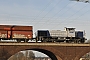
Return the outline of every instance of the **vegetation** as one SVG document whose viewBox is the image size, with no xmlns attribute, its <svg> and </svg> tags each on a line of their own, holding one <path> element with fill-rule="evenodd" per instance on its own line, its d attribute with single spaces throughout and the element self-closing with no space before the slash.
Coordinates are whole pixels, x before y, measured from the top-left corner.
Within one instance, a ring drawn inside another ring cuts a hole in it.
<svg viewBox="0 0 90 60">
<path fill-rule="evenodd" d="M 21 52 L 19 52 L 9 58 L 8 60 L 34 60 L 35 58 L 35 56 L 33 52 L 31 51 L 27 51 L 29 50 L 25 51 L 25 53 Z"/>
</svg>

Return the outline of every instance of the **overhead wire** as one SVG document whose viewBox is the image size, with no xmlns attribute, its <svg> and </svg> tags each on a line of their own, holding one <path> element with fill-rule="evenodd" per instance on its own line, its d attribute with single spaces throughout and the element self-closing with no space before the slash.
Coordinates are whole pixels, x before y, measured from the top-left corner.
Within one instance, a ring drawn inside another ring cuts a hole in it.
<svg viewBox="0 0 90 60">
<path fill-rule="evenodd" d="M 58 4 L 63 0 L 58 0 L 60 1 L 55 4 L 57 5 L 52 6 L 54 7 L 50 9 L 47 13 L 47 14 L 44 15 L 41 19 L 41 20 L 45 18 L 45 16 L 47 16 Z M 40 22 L 38 22 L 34 25 L 36 25 Z M 39 19 L 39 21 L 40 21 L 40 20 Z"/>
<path fill-rule="evenodd" d="M 86 4 L 85 6 L 80 9 L 75 13 L 70 16 L 62 21 L 58 24 L 57 25 L 57 26 L 61 25 L 61 24 L 69 19 L 76 14 L 87 6 Z M 56 26 L 53 26 L 54 29 Z M 67 24 L 68 24 L 68 23 L 67 22 Z"/>
<path fill-rule="evenodd" d="M 72 23 L 74 21 L 75 21 L 86 13 L 90 11 L 89 9 L 88 11 L 86 11 L 77 17 L 73 19 L 68 23 L 64 24 L 66 25 Z M 87 5 L 85 5 L 82 9 L 77 12 L 77 13 L 82 10 L 86 8 Z M 73 14 L 73 16 L 74 16 L 74 15 Z"/>
<path fill-rule="evenodd" d="M 66 25 L 71 23 L 77 20 L 78 20 L 78 18 L 82 17 L 82 16 L 90 11 L 89 9 L 88 11 L 86 11 L 79 16 L 74 19 L 73 19 L 68 23 Z M 81 22 L 82 22 L 82 21 L 81 20 Z"/>
<path fill-rule="evenodd" d="M 60 15 L 60 17 L 58 17 L 54 20 L 60 19 L 59 18 L 65 14 L 73 7 L 78 3 L 74 3 L 76 4 L 73 4 L 70 8 Z M 59 22 L 58 21 L 58 23 L 59 23 Z"/>
<path fill-rule="evenodd" d="M 66 7 L 68 6 L 70 2 L 68 3 L 61 9 L 55 14 L 52 16 L 52 18 L 59 13 Z M 45 24 L 51 19 L 48 19 L 45 23 L 44 21 Z M 44 24 L 41 26 L 40 26 L 41 28 Z M 46 16 L 46 15 L 45 14 L 45 16 Z"/>
<path fill-rule="evenodd" d="M 46 5 L 47 6 L 43 8 L 41 12 L 37 14 L 37 15 L 33 20 L 32 22 L 38 18 L 44 11 L 46 9 L 47 9 L 52 2 L 54 0 L 52 0 Z"/>
<path fill-rule="evenodd" d="M 62 21 L 59 22 L 61 23 L 57 22 L 60 23 L 56 25 L 58 26 L 60 25 L 63 24 L 64 21 L 68 21 L 66 20 L 69 19 L 75 15 L 80 11 L 82 11 L 83 8 L 81 9 L 75 13 L 68 17 Z M 55 15 L 59 14 L 59 10 L 57 13 L 47 20 L 47 21 L 43 22 L 44 24 L 48 23 L 48 21 L 50 21 Z M 84 15 L 82 15 L 77 17 L 76 18 L 71 20 L 70 22 L 71 22 L 81 17 L 82 16 Z M 37 18 L 33 18 L 36 19 L 43 13 L 43 12 L 44 11 L 46 10 L 43 10 L 40 14 L 39 16 L 37 14 Z M 40 18 L 42 19 L 47 18 L 45 16 L 43 17 Z M 51 27 L 53 28 L 57 27 L 55 26 Z M 66 25 L 69 24 L 71 23 L 66 23 Z M 73 5 L 72 7 L 76 5 L 77 4 Z M 51 11 L 46 15 L 47 16 Z M 60 17 L 56 18 L 55 20 L 59 18 Z M 35 21 L 35 23 L 38 23 L 38 22 Z M 43 26 L 45 25 L 41 25 L 40 27 Z M 65 8 L 66 8 L 65 6 L 62 10 Z M 67 13 L 67 12 L 69 9 L 65 12 Z M 64 13 L 61 15 L 64 15 L 65 11 Z M 38 24 L 34 24 L 36 25 Z M 68 4 L 67 3 L 67 5 L 68 5 Z M 47 8 L 46 7 L 46 9 L 47 9 Z M 60 12 L 61 12 L 61 11 L 60 10 Z M 40 20 L 39 19 L 39 21 L 40 21 Z"/>
<path fill-rule="evenodd" d="M 60 17 L 67 13 L 70 9 L 76 5 L 78 3 L 75 3 L 75 4 L 70 7 L 70 8 L 60 15 Z M 59 18 L 58 16 L 55 20 Z"/>
</svg>

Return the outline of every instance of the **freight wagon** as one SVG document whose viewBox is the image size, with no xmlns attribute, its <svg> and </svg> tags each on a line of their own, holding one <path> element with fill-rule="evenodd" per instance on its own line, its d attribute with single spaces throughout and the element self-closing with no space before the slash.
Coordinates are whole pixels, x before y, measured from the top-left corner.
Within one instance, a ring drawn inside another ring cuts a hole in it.
<svg viewBox="0 0 90 60">
<path fill-rule="evenodd" d="M 13 39 L 18 41 L 16 42 L 22 42 L 20 41 L 28 42 L 28 40 L 33 38 L 33 27 L 31 26 L 24 26 L 10 25 L 0 25 L 0 40 L 13 40 Z"/>
<path fill-rule="evenodd" d="M 71 43 L 69 42 L 80 43 L 84 43 L 85 39 L 83 31 L 75 31 L 75 28 L 68 28 L 66 26 L 64 31 L 58 30 L 38 30 L 36 34 L 37 42 L 39 40 L 43 42 L 66 42 Z"/>
</svg>

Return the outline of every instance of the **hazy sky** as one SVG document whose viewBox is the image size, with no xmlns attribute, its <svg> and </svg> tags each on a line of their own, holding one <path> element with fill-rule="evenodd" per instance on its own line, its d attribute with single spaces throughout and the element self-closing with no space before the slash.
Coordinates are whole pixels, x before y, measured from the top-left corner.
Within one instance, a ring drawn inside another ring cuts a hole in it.
<svg viewBox="0 0 90 60">
<path fill-rule="evenodd" d="M 53 29 L 57 30 L 58 29 L 63 30 L 65 26 L 66 27 L 74 27 L 78 30 L 85 30 L 86 32 L 86 37 L 90 38 L 90 26 L 89 28 L 90 24 L 90 3 L 79 2 L 75 1 L 63 0 L 0 0 L 0 24 L 18 25 L 32 25 L 34 30 L 34 32 L 39 29 Z"/>
</svg>

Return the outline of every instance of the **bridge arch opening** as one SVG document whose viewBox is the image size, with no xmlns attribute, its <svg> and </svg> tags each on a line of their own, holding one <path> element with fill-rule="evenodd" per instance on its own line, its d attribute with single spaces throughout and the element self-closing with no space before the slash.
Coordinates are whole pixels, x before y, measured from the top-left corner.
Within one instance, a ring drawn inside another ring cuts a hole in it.
<svg viewBox="0 0 90 60">
<path fill-rule="evenodd" d="M 51 52 L 47 50 L 43 49 L 40 49 L 36 48 L 38 49 L 34 48 L 36 49 L 31 49 L 33 50 L 41 52 L 45 54 L 51 58 L 53 60 L 58 60 L 56 56 Z"/>
<path fill-rule="evenodd" d="M 24 50 L 24 52 L 29 50 L 30 51 L 35 51 L 40 52 L 44 54 L 52 60 L 58 60 L 55 55 L 51 52 L 47 50 L 43 49 L 40 49 L 36 48 L 38 49 L 35 48 L 33 49 L 26 49 L 18 52 L 14 55 L 18 54 L 23 55 L 22 53 Z M 7 60 L 11 60 L 12 56 L 15 56 L 13 55 Z M 38 57 L 39 57 L 39 56 L 38 55 Z"/>
<path fill-rule="evenodd" d="M 80 60 L 90 60 L 90 52 L 87 53 L 80 57 Z"/>
</svg>

